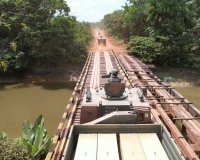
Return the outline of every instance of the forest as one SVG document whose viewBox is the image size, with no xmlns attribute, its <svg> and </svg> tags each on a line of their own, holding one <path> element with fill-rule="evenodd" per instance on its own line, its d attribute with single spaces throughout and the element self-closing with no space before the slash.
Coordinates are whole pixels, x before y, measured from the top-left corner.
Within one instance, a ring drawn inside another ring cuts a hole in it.
<svg viewBox="0 0 200 160">
<path fill-rule="evenodd" d="M 103 21 L 106 29 L 109 34 L 119 39 L 122 39 L 126 43 L 129 54 L 133 54 L 138 57 L 144 62 L 167 67 L 167 66 L 174 67 L 180 67 L 200 71 L 200 0 L 164 0 L 160 1 L 154 0 L 128 0 L 126 4 L 122 10 L 117 10 L 110 14 L 105 15 Z"/>
<path fill-rule="evenodd" d="M 89 43 L 92 37 L 89 24 L 82 22 L 78 22 L 75 17 L 69 15 L 70 9 L 65 0 L 1 0 L 0 3 L 0 72 L 22 72 L 31 71 L 39 68 L 43 68 L 47 70 L 51 69 L 52 67 L 61 66 L 70 63 L 84 63 L 86 56 L 88 43 Z"/>
</svg>

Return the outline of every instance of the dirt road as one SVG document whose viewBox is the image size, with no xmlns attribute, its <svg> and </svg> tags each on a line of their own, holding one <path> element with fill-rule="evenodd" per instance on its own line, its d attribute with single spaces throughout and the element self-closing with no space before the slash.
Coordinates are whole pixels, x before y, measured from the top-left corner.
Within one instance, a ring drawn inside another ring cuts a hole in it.
<svg viewBox="0 0 200 160">
<path fill-rule="evenodd" d="M 116 52 L 117 53 L 125 53 L 126 49 L 124 48 L 126 48 L 124 43 L 122 42 L 124 41 L 118 41 L 109 36 L 108 37 L 104 30 L 97 28 L 93 28 L 92 30 L 94 38 L 91 44 L 90 51 L 94 52 L 98 51 L 101 52 L 106 51 L 110 51 L 112 50 Z M 106 38 L 106 44 L 105 46 L 101 45 L 98 45 L 98 41 L 96 40 L 100 37 L 98 36 L 103 36 L 101 37 Z"/>
</svg>

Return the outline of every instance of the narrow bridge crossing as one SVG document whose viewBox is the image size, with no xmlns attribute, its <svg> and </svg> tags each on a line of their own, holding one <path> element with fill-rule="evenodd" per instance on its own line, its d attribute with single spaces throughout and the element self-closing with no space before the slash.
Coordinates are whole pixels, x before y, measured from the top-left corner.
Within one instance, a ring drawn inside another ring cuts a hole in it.
<svg viewBox="0 0 200 160">
<path fill-rule="evenodd" d="M 81 104 L 83 97 L 87 88 L 99 89 L 107 82 L 107 78 L 101 78 L 102 74 L 103 75 L 109 74 L 113 68 L 118 69 L 119 71 L 119 75 L 125 83 L 126 87 L 130 88 L 135 87 L 141 88 L 144 92 L 145 97 L 149 102 L 151 106 L 151 113 L 154 123 L 159 124 L 164 124 L 175 141 L 184 157 L 191 160 L 199 159 L 200 151 L 200 125 L 199 121 L 200 115 L 200 111 L 194 107 L 192 103 L 191 103 L 177 92 L 176 90 L 163 82 L 157 77 L 151 71 L 148 66 L 143 63 L 135 57 L 124 54 L 117 54 L 113 51 L 97 51 L 99 52 L 89 53 L 87 60 L 71 97 L 63 115 L 53 142 L 54 146 L 47 156 L 47 160 L 51 159 L 56 160 L 60 160 L 62 157 L 62 153 L 65 152 L 64 149 L 67 144 L 68 137 L 70 133 L 70 127 L 75 124 L 80 124 Z"/>
</svg>

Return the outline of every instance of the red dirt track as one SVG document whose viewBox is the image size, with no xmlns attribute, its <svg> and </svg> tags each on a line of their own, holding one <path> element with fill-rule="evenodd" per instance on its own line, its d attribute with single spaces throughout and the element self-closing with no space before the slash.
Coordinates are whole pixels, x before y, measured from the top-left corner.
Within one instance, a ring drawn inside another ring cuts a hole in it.
<svg viewBox="0 0 200 160">
<path fill-rule="evenodd" d="M 94 28 L 92 29 L 94 38 L 92 43 L 91 44 L 90 51 L 93 52 L 100 51 L 98 52 L 108 51 L 110 52 L 112 50 L 118 53 L 126 53 L 125 44 L 121 41 L 117 41 L 111 37 L 107 36 L 107 35 L 104 30 L 98 28 Z M 104 46 L 99 46 L 97 40 L 99 36 L 99 32 L 100 34 L 103 38 L 106 38 L 106 45 Z"/>
</svg>

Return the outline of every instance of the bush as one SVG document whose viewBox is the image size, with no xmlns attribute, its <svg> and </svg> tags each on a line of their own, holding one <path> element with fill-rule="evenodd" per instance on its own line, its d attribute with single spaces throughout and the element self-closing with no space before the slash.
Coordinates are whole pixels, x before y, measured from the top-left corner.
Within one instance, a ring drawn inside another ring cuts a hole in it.
<svg viewBox="0 0 200 160">
<path fill-rule="evenodd" d="M 161 43 L 156 42 L 156 40 L 155 39 L 151 37 L 147 37 L 133 36 L 130 40 L 127 46 L 128 52 L 130 54 L 132 54 L 139 58 L 144 62 L 149 63 L 151 63 L 155 61 L 157 56 L 160 54 L 161 54 Z"/>
<path fill-rule="evenodd" d="M 41 114 L 35 122 L 34 125 L 30 124 L 26 120 L 23 124 L 23 136 L 14 140 L 8 137 L 6 133 L 0 131 L 0 160 L 41 160 L 45 158 L 48 152 L 51 145 L 52 141 L 50 136 L 48 136 L 47 131 L 44 127 L 44 119 Z"/>
<path fill-rule="evenodd" d="M 16 141 L 10 138 L 8 138 L 6 134 L 2 132 L 0 132 L 0 159 L 3 160 L 30 160 L 30 158 L 26 149 L 25 146 L 23 146 L 20 142 L 16 142 Z"/>
<path fill-rule="evenodd" d="M 29 124 L 29 122 L 25 121 L 23 124 L 23 130 L 22 141 L 24 145 L 25 145 L 32 160 L 37 160 L 44 159 L 49 150 L 50 147 L 52 142 L 50 136 L 48 136 L 47 131 L 44 127 L 44 119 L 41 114 L 35 122 L 34 125 Z"/>
</svg>

